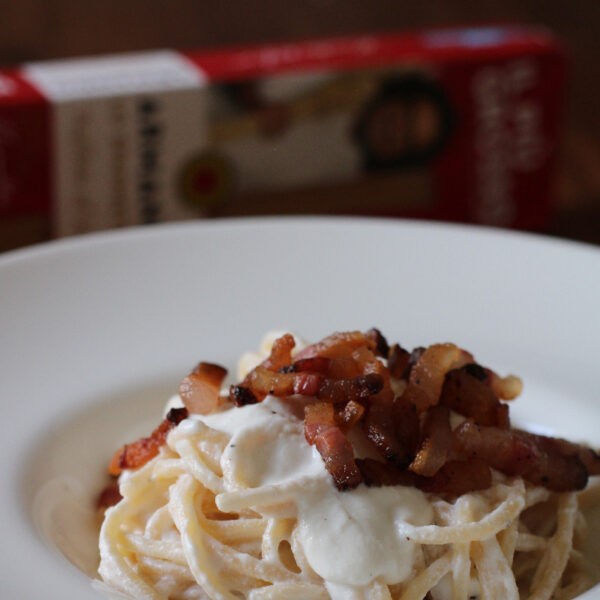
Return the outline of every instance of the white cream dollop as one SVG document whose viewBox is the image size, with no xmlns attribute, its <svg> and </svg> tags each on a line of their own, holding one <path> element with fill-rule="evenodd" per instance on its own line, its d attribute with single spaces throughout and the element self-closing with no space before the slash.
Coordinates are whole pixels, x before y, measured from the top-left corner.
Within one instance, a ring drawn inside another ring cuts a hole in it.
<svg viewBox="0 0 600 600">
<path fill-rule="evenodd" d="M 415 545 L 398 533 L 397 523 L 408 522 L 416 526 L 432 523 L 433 511 L 424 494 L 417 489 L 398 486 L 371 488 L 362 485 L 351 491 L 340 492 L 335 488 L 319 454 L 304 438 L 302 421 L 292 414 L 287 405 L 279 399 L 269 396 L 263 402 L 207 415 L 194 415 L 176 428 L 182 433 L 193 430 L 197 420 L 232 437 L 221 458 L 227 491 L 216 497 L 217 506 L 229 511 L 228 497 L 245 488 L 262 489 L 273 494 L 274 504 L 282 498 L 291 506 L 298 523 L 299 538 L 310 566 L 334 589 L 350 587 L 358 590 L 378 577 L 390 584 L 404 581 L 410 575 L 414 559 Z M 249 507 L 265 515 L 265 504 L 253 506 L 250 500 Z"/>
</svg>

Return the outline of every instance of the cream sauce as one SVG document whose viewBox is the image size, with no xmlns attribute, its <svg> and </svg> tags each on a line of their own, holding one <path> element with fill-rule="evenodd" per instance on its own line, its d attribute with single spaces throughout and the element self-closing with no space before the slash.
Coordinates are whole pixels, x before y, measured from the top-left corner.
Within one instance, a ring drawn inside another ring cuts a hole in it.
<svg viewBox="0 0 600 600">
<path fill-rule="evenodd" d="M 272 491 L 275 504 L 281 498 L 292 502 L 297 520 L 300 540 L 310 566 L 339 592 L 339 585 L 362 588 L 378 577 L 389 584 L 403 581 L 410 575 L 414 558 L 415 545 L 399 534 L 394 524 L 406 521 L 416 525 L 432 523 L 433 511 L 424 494 L 418 490 L 399 486 L 367 489 L 363 484 L 353 491 L 340 492 L 335 488 L 318 452 L 305 441 L 302 422 L 291 413 L 285 403 L 274 397 L 267 397 L 263 402 L 208 415 L 195 415 L 178 425 L 177 432 L 184 434 L 198 428 L 194 421 L 200 421 L 212 428 L 229 434 L 232 438 L 222 456 L 221 465 L 227 482 L 228 492 L 246 488 L 266 488 Z M 216 497 L 217 505 L 223 506 L 225 495 Z M 249 507 L 261 512 L 262 507 L 253 507 L 250 502 Z"/>
</svg>

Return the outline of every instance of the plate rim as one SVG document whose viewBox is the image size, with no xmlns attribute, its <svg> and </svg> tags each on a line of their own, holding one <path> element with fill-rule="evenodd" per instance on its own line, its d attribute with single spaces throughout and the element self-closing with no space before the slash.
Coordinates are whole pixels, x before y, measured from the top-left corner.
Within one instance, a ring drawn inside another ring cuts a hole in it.
<svg viewBox="0 0 600 600">
<path fill-rule="evenodd" d="M 6 251 L 0 254 L 0 269 L 6 264 L 23 260 L 32 260 L 41 255 L 66 252 L 86 246 L 99 246 L 131 239 L 135 240 L 203 229 L 250 228 L 266 224 L 270 226 L 296 226 L 329 225 L 336 227 L 351 224 L 356 225 L 362 223 L 369 226 L 412 228 L 435 231 L 448 231 L 461 232 L 470 235 L 525 241 L 545 245 L 560 246 L 586 252 L 600 253 L 600 246 L 584 241 L 558 237 L 546 232 L 511 229 L 482 224 L 464 223 L 428 219 L 350 215 L 345 216 L 325 215 L 278 216 L 262 216 L 229 217 L 165 222 L 102 230 L 53 239 Z"/>
<path fill-rule="evenodd" d="M 568 252 L 583 253 L 600 259 L 600 247 L 584 242 L 553 237 L 547 234 L 534 232 L 526 232 L 479 225 L 412 219 L 395 219 L 376 217 L 348 217 L 326 216 L 274 217 L 251 217 L 229 218 L 201 221 L 182 221 L 140 226 L 90 233 L 41 243 L 13 250 L 0 254 L 0 280 L 5 269 L 18 268 L 19 264 L 52 258 L 59 260 L 61 255 L 76 252 L 83 248 L 93 249 L 122 243 L 142 241 L 158 237 L 185 235 L 208 229 L 233 230 L 237 228 L 257 229 L 266 225 L 270 227 L 307 227 L 316 226 L 342 227 L 349 225 L 357 226 L 363 224 L 376 228 L 381 227 L 386 229 L 418 229 L 428 232 L 432 235 L 438 232 L 451 232 L 462 235 L 466 234 L 472 238 L 489 239 L 503 243 L 524 242 L 540 248 L 561 248 Z M 580 598 L 600 599 L 600 587 L 597 586 Z M 48 553 L 48 562 L 55 562 Z M 38 540 L 44 541 L 38 533 Z"/>
</svg>

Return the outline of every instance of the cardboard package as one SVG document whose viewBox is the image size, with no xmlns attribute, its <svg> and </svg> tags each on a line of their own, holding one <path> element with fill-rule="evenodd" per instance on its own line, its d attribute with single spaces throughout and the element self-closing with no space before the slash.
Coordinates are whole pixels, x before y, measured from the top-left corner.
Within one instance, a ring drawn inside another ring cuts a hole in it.
<svg viewBox="0 0 600 600">
<path fill-rule="evenodd" d="M 552 182 L 560 129 L 565 72 L 563 52 L 557 40 L 545 29 L 512 25 L 429 30 L 209 51 L 162 51 L 36 63 L 0 73 L 0 245 L 5 247 L 42 239 L 130 225 L 191 218 L 275 214 L 350 214 L 430 218 L 534 230 L 543 228 L 551 215 Z"/>
</svg>

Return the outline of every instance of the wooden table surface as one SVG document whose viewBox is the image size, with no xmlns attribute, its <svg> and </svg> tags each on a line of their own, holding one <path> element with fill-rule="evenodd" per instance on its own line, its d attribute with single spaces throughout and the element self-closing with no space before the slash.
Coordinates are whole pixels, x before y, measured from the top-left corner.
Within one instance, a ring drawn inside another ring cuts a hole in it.
<svg viewBox="0 0 600 600">
<path fill-rule="evenodd" d="M 600 0 L 586 0 L 568 3 L 561 0 L 505 0 L 498 2 L 491 0 L 429 0 L 425 2 L 395 2 L 391 0 L 346 0 L 340 3 L 329 0 L 304 0 L 300 2 L 267 0 L 124 0 L 0 0 L 0 65 L 14 65 L 25 61 L 166 47 L 184 48 L 212 47 L 233 44 L 301 39 L 308 37 L 479 22 L 516 21 L 546 25 L 563 39 L 570 56 L 571 77 L 565 121 L 562 156 L 556 184 L 557 216 L 547 233 L 600 244 L 600 13 Z"/>
</svg>

